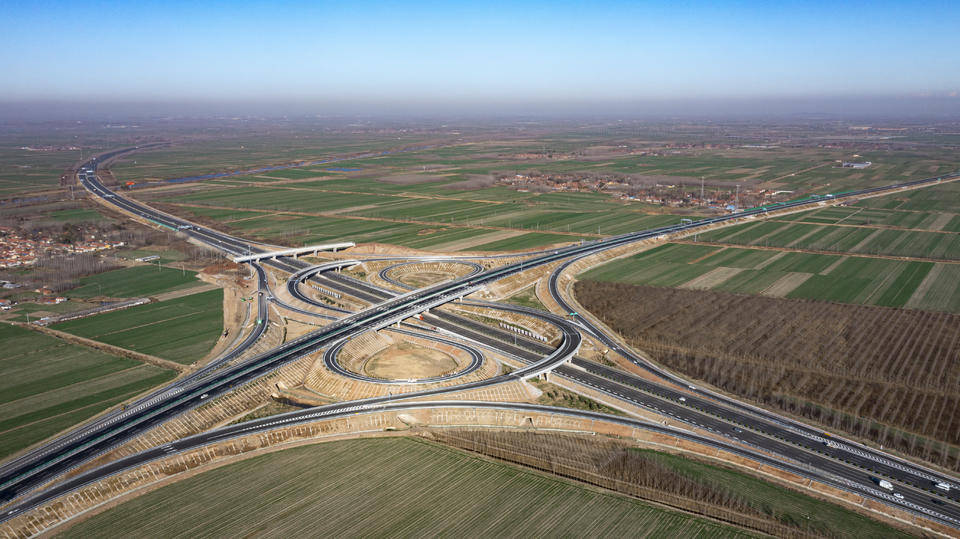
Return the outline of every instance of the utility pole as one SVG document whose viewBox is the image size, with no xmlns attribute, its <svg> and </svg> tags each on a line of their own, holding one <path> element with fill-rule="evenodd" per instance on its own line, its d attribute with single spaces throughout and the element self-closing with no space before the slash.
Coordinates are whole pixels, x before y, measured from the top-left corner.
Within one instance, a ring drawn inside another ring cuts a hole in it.
<svg viewBox="0 0 960 539">
<path fill-rule="evenodd" d="M 738 183 L 736 186 L 735 211 L 739 209 L 739 193 L 740 187 Z"/>
<path fill-rule="evenodd" d="M 701 176 L 701 181 L 700 200 L 700 204 L 701 208 L 703 206 L 704 192 L 704 176 Z"/>
</svg>

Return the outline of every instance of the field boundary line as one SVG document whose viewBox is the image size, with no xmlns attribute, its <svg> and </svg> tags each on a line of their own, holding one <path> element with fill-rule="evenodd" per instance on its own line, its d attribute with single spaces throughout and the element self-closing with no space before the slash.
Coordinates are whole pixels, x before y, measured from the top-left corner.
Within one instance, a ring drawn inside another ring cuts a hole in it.
<svg viewBox="0 0 960 539">
<path fill-rule="evenodd" d="M 941 230 L 921 229 L 889 225 L 869 224 L 849 224 L 838 221 L 834 223 L 826 223 L 800 220 L 794 221 L 783 221 L 776 219 L 771 219 L 771 221 L 798 224 L 816 225 L 830 227 L 858 228 L 880 230 L 891 230 L 909 232 L 922 232 L 949 235 L 958 235 L 960 232 L 945 230 Z M 841 221 L 853 215 L 844 217 Z"/>
<path fill-rule="evenodd" d="M 34 331 L 74 344 L 94 349 L 114 355 L 127 358 L 183 373 L 191 372 L 193 368 L 188 366 L 147 354 L 137 352 L 113 345 L 75 335 L 50 328 L 19 322 L 10 322 L 17 326 Z"/>
<path fill-rule="evenodd" d="M 960 259 L 942 259 L 919 257 L 892 255 L 884 255 L 864 253 L 857 253 L 846 251 L 836 251 L 813 249 L 806 249 L 786 247 L 729 244 L 720 242 L 697 241 L 678 239 L 670 239 L 668 242 L 678 244 L 733 247 L 747 249 L 802 253 L 812 254 L 855 257 L 900 261 L 912 261 L 951 264 L 960 264 Z"/>
<path fill-rule="evenodd" d="M 363 216 L 330 212 L 306 212 L 286 210 L 270 210 L 251 208 L 243 208 L 176 202 L 165 202 L 161 204 L 186 208 L 214 209 L 240 211 L 259 212 L 267 216 L 288 215 L 310 217 L 321 217 L 335 219 L 347 219 L 372 221 L 440 227 L 454 227 L 484 230 L 518 231 L 524 233 L 535 232 L 577 237 L 590 237 L 603 238 L 607 235 L 586 232 L 580 233 L 554 230 L 550 229 L 533 229 L 486 225 L 470 224 L 454 222 L 432 221 L 426 221 L 414 219 L 403 219 Z"/>
</svg>

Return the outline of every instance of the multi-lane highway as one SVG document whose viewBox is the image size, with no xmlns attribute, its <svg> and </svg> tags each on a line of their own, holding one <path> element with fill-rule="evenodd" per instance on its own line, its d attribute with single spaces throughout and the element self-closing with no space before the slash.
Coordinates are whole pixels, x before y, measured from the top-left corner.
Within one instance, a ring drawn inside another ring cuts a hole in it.
<svg viewBox="0 0 960 539">
<path fill-rule="evenodd" d="M 588 361 L 573 359 L 574 368 L 561 366 L 553 370 L 556 375 L 603 392 L 612 397 L 671 417 L 697 427 L 703 428 L 794 460 L 818 466 L 869 488 L 882 477 L 903 483 L 903 499 L 889 498 L 900 504 L 933 505 L 945 513 L 944 500 L 957 501 L 958 489 L 946 493 L 932 488 L 937 481 L 956 485 L 956 479 L 834 436 L 828 438 L 820 430 L 691 385 L 684 380 L 647 362 L 619 344 L 588 321 L 580 319 L 577 324 L 606 345 L 664 380 L 667 384 L 660 384 Z M 539 343 L 516 338 L 508 333 L 462 317 L 438 311 L 424 317 L 425 321 L 449 332 L 524 360 L 532 361 L 551 349 Z M 344 276 L 329 275 L 329 284 L 336 289 L 374 303 L 393 297 L 396 293 L 365 283 L 358 283 Z M 465 302 L 471 305 L 519 312 L 557 323 L 559 318 L 533 309 L 482 302 Z M 562 307 L 573 309 L 558 292 L 557 277 L 576 257 L 560 266 L 551 276 L 550 288 Z"/>
<path fill-rule="evenodd" d="M 902 501 L 936 506 L 943 511 L 945 500 L 957 501 L 959 492 L 955 490 L 946 493 L 932 488 L 937 481 L 956 485 L 956 479 L 874 450 L 866 451 L 860 446 L 835 436 L 828 438 L 821 431 L 777 415 L 698 388 L 644 360 L 583 320 L 576 322 L 606 345 L 661 377 L 667 384 L 659 383 L 593 362 L 575 358 L 570 366 L 562 365 L 553 370 L 554 374 L 604 393 L 613 398 L 669 416 L 681 421 L 792 459 L 814 465 L 868 487 L 876 484 L 878 478 L 892 479 L 906 486 L 900 493 L 913 492 Z M 445 330 L 525 361 L 534 361 L 549 351 L 550 347 L 465 318 L 437 311 L 423 320 Z M 570 323 L 563 318 L 530 308 L 485 302 L 468 301 L 464 304 L 515 312 L 541 318 L 552 323 Z M 377 294 L 376 300 L 392 296 L 392 292 L 367 286 Z M 556 279 L 552 283 L 556 291 Z"/>
<path fill-rule="evenodd" d="M 544 413 L 580 419 L 603 421 L 641 430 L 659 433 L 717 448 L 752 460 L 762 464 L 869 497 L 890 501 L 896 498 L 878 489 L 863 488 L 859 485 L 851 485 L 827 472 L 822 472 L 813 467 L 789 462 L 753 451 L 736 444 L 697 434 L 687 430 L 637 419 L 579 410 L 520 403 L 497 403 L 473 401 L 390 402 L 387 396 L 355 402 L 308 409 L 223 427 L 169 443 L 107 464 L 102 467 L 70 478 L 37 495 L 24 500 L 23 507 L 34 507 L 48 500 L 65 494 L 101 479 L 170 455 L 245 435 L 318 421 L 371 413 L 412 411 L 426 409 L 485 409 L 534 413 Z"/>
<path fill-rule="evenodd" d="M 166 420 L 203 403 L 207 399 L 223 393 L 235 386 L 251 381 L 287 363 L 351 335 L 396 323 L 433 307 L 468 295 L 501 275 L 485 275 L 480 281 L 460 280 L 408 293 L 365 310 L 337 320 L 314 332 L 283 344 L 274 349 L 232 366 L 224 367 L 163 393 L 151 402 L 127 410 L 120 421 L 99 424 L 95 431 L 67 440 L 56 440 L 43 448 L 43 454 L 33 453 L 6 466 L 0 472 L 0 499 L 9 500 L 24 492 Z M 182 231 L 199 240 L 236 254 L 256 251 L 259 247 L 164 214 L 120 196 L 106 188 L 87 167 L 78 177 L 90 191 L 126 211 L 169 228 Z M 567 358 L 578 350 L 580 337 L 578 332 L 569 337 L 558 350 L 557 358 Z M 538 373 L 535 369 L 514 375 L 531 376 Z"/>
<path fill-rule="evenodd" d="M 738 214 L 628 234 L 540 253 L 527 260 L 382 300 L 371 286 L 339 276 L 329 282 L 350 287 L 354 294 L 366 294 L 373 307 L 337 319 L 323 328 L 255 357 L 208 371 L 203 375 L 163 392 L 162 397 L 128 412 L 122 419 L 68 440 L 56 440 L 42 448 L 41 458 L 19 459 L 0 469 L 0 498 L 8 500 L 20 495 L 123 441 L 232 388 L 261 376 L 294 359 L 341 341 L 360 332 L 393 324 L 432 307 L 458 299 L 492 282 L 533 267 L 584 256 L 630 243 L 766 213 L 766 209 L 758 208 Z M 90 192 L 122 210 L 170 229 L 177 230 L 213 247 L 234 255 L 262 252 L 259 246 L 162 213 L 112 192 L 98 181 L 91 161 L 77 177 Z M 829 456 L 817 458 L 823 451 L 799 450 L 796 445 L 786 444 L 761 429 L 739 432 L 742 441 L 808 464 L 814 470 L 826 470 L 862 489 L 871 487 L 862 479 L 863 471 L 852 469 Z M 882 492 L 872 493 L 874 497 L 957 526 L 960 516 L 951 498 L 947 506 L 931 505 L 929 494 L 906 487 L 903 500 L 894 499 Z M 579 346 L 580 333 L 568 323 L 560 347 L 527 368 L 512 374 L 514 378 L 536 374 L 556 368 L 574 354 Z M 677 409 L 664 411 L 685 421 L 724 433 L 734 419 L 704 412 L 697 416 L 690 405 L 675 405 Z M 720 413 L 742 419 L 794 430 L 799 427 L 782 423 L 782 418 L 732 401 L 735 405 L 726 405 Z M 940 182 L 945 178 L 930 178 L 895 185 L 836 195 L 833 200 Z M 896 463 L 892 467 L 916 477 L 936 477 L 956 483 L 954 479 L 923 470 L 910 463 L 895 461 L 880 453 L 886 461 L 870 460 L 878 464 Z M 614 381 L 583 369 L 579 382 L 590 385 L 597 381 L 584 376 L 596 376 L 602 383 L 597 385 L 610 394 L 625 393 L 620 387 L 602 386 Z M 635 402 L 651 398 L 650 392 L 617 382 L 620 386 L 636 393 L 629 398 Z M 655 404 L 640 402 L 644 406 L 665 410 L 671 398 L 660 395 Z M 594 327 L 584 324 L 584 330 L 609 344 L 615 342 Z M 808 200 L 781 205 L 776 209 L 799 208 L 816 203 Z M 698 408 L 710 404 L 717 396 L 711 394 L 697 397 Z M 848 453 L 858 449 L 842 445 L 831 449 Z"/>
<path fill-rule="evenodd" d="M 601 342 L 611 350 L 670 384 L 687 388 L 684 395 L 687 406 L 710 406 L 710 402 L 723 404 L 723 410 L 712 410 L 713 413 L 720 413 L 759 432 L 766 432 L 812 451 L 827 454 L 865 470 L 891 478 L 918 489 L 931 490 L 933 485 L 938 482 L 953 484 L 954 488 L 946 493 L 937 491 L 936 495 L 956 501 L 960 500 L 960 482 L 955 478 L 858 443 L 833 435 L 826 435 L 822 430 L 781 415 L 739 401 L 722 394 L 691 384 L 686 380 L 650 362 L 619 342 L 591 321 L 590 316 L 580 316 L 577 323 L 586 333 Z M 559 286 L 559 276 L 580 257 L 565 262 L 554 270 L 549 277 L 548 288 L 554 300 L 569 313 L 577 309 L 567 301 Z M 678 400 L 680 395 L 664 386 Z"/>
</svg>

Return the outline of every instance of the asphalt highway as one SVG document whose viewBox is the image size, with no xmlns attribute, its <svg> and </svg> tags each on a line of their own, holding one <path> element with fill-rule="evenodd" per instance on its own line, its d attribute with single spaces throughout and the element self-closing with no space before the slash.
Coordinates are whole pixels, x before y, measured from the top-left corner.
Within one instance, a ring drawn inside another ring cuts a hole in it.
<svg viewBox="0 0 960 539">
<path fill-rule="evenodd" d="M 916 488 L 933 492 L 937 498 L 948 498 L 955 502 L 960 501 L 960 480 L 936 471 L 832 434 L 827 434 L 823 430 L 736 400 L 721 394 L 698 387 L 646 360 L 615 340 L 585 317 L 577 317 L 578 324 L 585 332 L 635 364 L 667 382 L 688 388 L 679 393 L 664 386 L 664 390 L 674 393 L 675 399 L 682 395 L 691 403 L 720 402 L 724 407 L 724 414 L 738 424 L 763 432 L 774 432 L 779 436 L 812 450 L 821 451 L 866 470 L 874 470 L 885 477 Z M 560 292 L 558 282 L 560 273 L 578 259 L 571 259 L 554 270 L 549 279 L 549 290 L 555 301 L 568 312 L 574 312 L 575 308 L 566 301 Z M 934 491 L 933 484 L 943 482 L 954 486 L 950 492 Z"/>
<path fill-rule="evenodd" d="M 378 275 L 383 280 L 394 285 L 407 290 L 411 290 L 415 288 L 390 277 L 390 272 L 398 268 L 432 262 L 442 262 L 466 265 L 470 268 L 470 272 L 465 276 L 472 276 L 480 273 L 484 270 L 483 266 L 474 262 L 443 259 L 419 258 L 417 260 L 405 262 L 397 263 L 386 267 L 381 270 Z"/>
<path fill-rule="evenodd" d="M 262 376 L 291 361 L 331 344 L 340 338 L 371 329 L 376 329 L 402 320 L 432 307 L 470 294 L 484 283 L 511 274 L 501 272 L 477 282 L 463 279 L 412 292 L 335 321 L 321 329 L 236 365 L 225 367 L 182 386 L 165 392 L 155 402 L 126 411 L 123 420 L 108 424 L 91 435 L 65 441 L 57 440 L 45 446 L 43 458 L 19 460 L 11 464 L 0 477 L 0 500 L 10 500 L 146 430 L 233 388 Z M 79 174 L 80 181 L 92 192 L 124 210 L 168 228 L 185 232 L 195 238 L 234 254 L 256 252 L 258 247 L 163 214 L 145 206 L 127 200 L 106 189 L 92 173 Z M 576 352 L 580 337 L 578 332 L 568 343 Z"/>
<path fill-rule="evenodd" d="M 391 324 L 435 306 L 463 297 L 486 284 L 532 267 L 585 255 L 641 240 L 691 230 L 716 223 L 758 215 L 767 211 L 757 208 L 743 213 L 623 235 L 546 252 L 532 259 L 508 265 L 478 274 L 404 294 L 376 304 L 370 308 L 337 320 L 312 333 L 233 366 L 226 366 L 186 386 L 174 390 L 161 402 L 138 411 L 121 422 L 92 438 L 59 446 L 42 461 L 0 475 L 2 499 L 9 500 L 89 459 L 103 449 L 127 439 L 240 384 L 253 380 L 294 359 L 357 333 Z M 165 227 L 181 232 L 234 255 L 262 252 L 255 245 L 187 222 L 126 199 L 106 189 L 92 173 L 86 171 L 78 177 L 89 191 L 124 210 Z M 886 493 L 880 491 L 875 497 L 896 503 L 924 514 L 928 510 L 909 488 L 905 490 L 906 501 L 890 500 Z M 938 177 L 885 187 L 835 195 L 836 199 L 937 182 Z M 523 376 L 557 367 L 545 360 L 521 370 Z M 565 334 L 561 347 L 551 359 L 557 360 L 569 352 L 573 337 Z M 778 209 L 811 205 L 811 201 L 781 205 Z M 832 466 L 836 463 L 828 458 L 826 462 L 817 462 L 816 466 Z M 956 511 L 952 505 L 947 508 L 936 506 L 933 511 Z M 365 287 L 357 282 L 349 285 L 361 290 Z M 576 332 L 576 347 L 579 347 L 579 332 Z M 344 276 L 336 276 L 342 281 L 351 281 Z M 760 440 L 771 440 L 761 435 Z"/>
<path fill-rule="evenodd" d="M 564 365 L 554 368 L 554 374 L 601 391 L 612 397 L 752 445 L 761 450 L 770 451 L 798 461 L 820 466 L 848 480 L 868 486 L 874 485 L 882 478 L 901 482 L 914 493 L 907 498 L 904 487 L 899 490 L 905 497 L 903 502 L 937 506 L 934 510 L 949 512 L 942 504 L 946 501 L 957 501 L 957 489 L 947 493 L 933 488 L 934 482 L 942 481 L 955 485 L 955 479 L 881 455 L 871 455 L 837 437 L 825 438 L 822 432 L 805 425 L 806 431 L 796 429 L 791 422 L 780 421 L 780 417 L 771 413 L 756 414 L 753 408 L 724 397 L 719 404 L 712 393 L 697 389 L 685 381 L 646 362 L 608 337 L 600 330 L 587 326 L 610 348 L 643 365 L 662 378 L 686 389 L 680 390 L 592 362 L 576 358 L 572 362 L 573 367 Z M 472 320 L 435 310 L 431 315 L 425 315 L 423 320 L 449 332 L 527 361 L 533 361 L 550 350 L 548 346 Z M 557 316 L 530 308 L 466 300 L 465 304 L 511 311 L 538 317 L 556 324 L 567 320 Z M 371 293 L 370 301 L 380 301 L 396 294 L 366 283 L 364 293 Z M 564 268 L 560 267 L 554 274 L 551 285 L 556 291 L 556 276 Z M 578 325 L 583 328 L 588 322 L 580 318 Z M 356 293 L 352 289 L 345 287 L 342 291 Z M 728 401 L 738 405 L 730 408 Z"/>
<path fill-rule="evenodd" d="M 882 478 L 902 482 L 908 488 L 900 488 L 903 499 L 891 498 L 902 505 L 937 506 L 931 510 L 950 513 L 957 507 L 945 508 L 944 501 L 956 501 L 957 490 L 946 493 L 932 488 L 936 481 L 954 483 L 954 479 L 887 458 L 876 458 L 836 438 L 826 439 L 821 432 L 807 426 L 815 435 L 800 431 L 780 421 L 778 415 L 767 413 L 757 417 L 753 407 L 739 405 L 732 408 L 716 402 L 712 393 L 700 391 L 679 378 L 645 362 L 659 376 L 686 389 L 680 390 L 595 363 L 576 358 L 572 361 L 573 367 L 563 365 L 552 371 L 557 375 L 604 392 L 610 396 L 753 446 L 760 450 L 770 451 L 800 462 L 818 466 L 850 481 L 871 488 Z M 432 315 L 425 315 L 424 320 L 451 333 L 531 362 L 551 348 L 469 319 L 436 310 Z M 535 309 L 485 302 L 467 301 L 466 304 L 518 312 L 546 319 L 554 324 L 565 319 Z M 369 301 L 381 301 L 396 294 L 365 282 L 361 294 L 370 294 Z M 623 354 L 620 346 L 598 329 L 587 326 L 591 333 L 596 333 L 607 346 Z M 347 281 L 340 290 L 346 293 L 357 294 Z M 551 284 L 554 290 L 561 267 L 554 274 Z M 625 356 L 639 362 L 644 360 L 632 354 Z M 589 323 L 581 319 L 577 324 L 582 327 Z"/>
<path fill-rule="evenodd" d="M 718 448 L 772 467 L 872 498 L 898 504 L 936 520 L 941 520 L 938 516 L 927 512 L 922 506 L 911 507 L 914 502 L 898 500 L 887 492 L 863 484 L 850 483 L 826 470 L 811 465 L 794 463 L 756 452 L 739 444 L 702 436 L 688 430 L 636 419 L 585 411 L 528 404 L 497 403 L 469 401 L 391 402 L 389 398 L 382 397 L 368 400 L 308 409 L 223 427 L 169 443 L 110 463 L 66 480 L 42 492 L 27 498 L 16 508 L 7 513 L 6 518 L 101 479 L 167 456 L 247 434 L 266 431 L 320 420 L 386 411 L 402 411 L 439 408 L 480 409 L 547 413 L 584 419 L 604 421 L 642 430 L 664 434 Z M 960 521 L 949 517 L 945 522 L 957 527 Z"/>
<path fill-rule="evenodd" d="M 338 361 L 338 355 L 348 339 L 341 340 L 324 350 L 323 360 L 326 367 L 331 371 L 341 376 L 361 381 L 383 384 L 396 385 L 435 383 L 455 379 L 475 371 L 482 365 L 484 359 L 482 353 L 475 349 L 464 345 L 456 341 L 428 334 L 391 327 L 391 331 L 427 339 L 466 351 L 471 357 L 471 362 L 466 368 L 447 374 L 416 379 L 412 378 L 403 380 L 385 379 L 377 378 L 357 373 L 344 368 Z"/>
</svg>

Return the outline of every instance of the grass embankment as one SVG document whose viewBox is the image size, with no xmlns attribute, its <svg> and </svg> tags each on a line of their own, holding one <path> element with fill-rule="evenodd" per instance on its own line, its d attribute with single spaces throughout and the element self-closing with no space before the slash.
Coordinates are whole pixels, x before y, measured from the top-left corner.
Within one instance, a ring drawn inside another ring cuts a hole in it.
<svg viewBox="0 0 960 539">
<path fill-rule="evenodd" d="M 547 311 L 549 310 L 541 303 L 536 294 L 536 287 L 530 287 L 506 299 L 506 302 L 516 305 Z"/>
<path fill-rule="evenodd" d="M 335 442 L 290 449 L 231 464 L 156 490 L 88 519 L 61 534 L 66 537 L 164 536 L 173 537 L 265 535 L 279 537 L 304 535 L 345 537 L 408 536 L 494 537 L 583 536 L 735 537 L 747 535 L 736 528 L 652 506 L 620 495 L 597 492 L 562 479 L 549 477 L 509 465 L 473 458 L 459 451 L 406 437 Z"/>
<path fill-rule="evenodd" d="M 538 380 L 532 380 L 532 384 L 539 389 L 542 393 L 537 400 L 537 404 L 570 408 L 604 413 L 616 415 L 625 415 L 623 412 L 600 403 L 588 397 L 573 392 L 551 383 Z"/>
<path fill-rule="evenodd" d="M 175 372 L 63 342 L 55 338 L 18 327 L 5 325 L 0 325 L 0 394 L 0 457 L 4 457 L 80 422 L 117 403 L 174 378 Z"/>
<path fill-rule="evenodd" d="M 143 297 L 205 284 L 196 278 L 195 272 L 152 265 L 150 266 L 138 266 L 114 270 L 99 274 L 85 277 L 78 280 L 78 286 L 65 294 L 73 297 L 92 297 L 96 296 L 115 297 Z"/>
<path fill-rule="evenodd" d="M 199 360 L 213 347 L 223 329 L 223 290 L 216 289 L 161 302 L 153 303 L 53 325 L 54 329 L 185 364 Z"/>
</svg>

